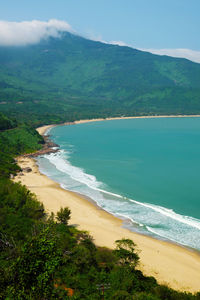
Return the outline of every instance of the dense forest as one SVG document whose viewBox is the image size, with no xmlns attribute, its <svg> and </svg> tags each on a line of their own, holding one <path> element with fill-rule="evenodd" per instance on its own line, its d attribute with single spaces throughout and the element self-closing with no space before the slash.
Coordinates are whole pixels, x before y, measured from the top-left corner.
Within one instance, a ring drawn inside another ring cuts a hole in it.
<svg viewBox="0 0 200 300">
<path fill-rule="evenodd" d="M 132 240 L 124 239 L 116 241 L 116 248 L 112 250 L 105 247 L 97 247 L 89 233 L 79 230 L 74 226 L 68 224 L 71 213 L 67 207 L 60 209 L 56 215 L 47 215 L 42 204 L 37 199 L 27 188 L 19 183 L 14 183 L 10 178 L 20 170 L 16 163 L 15 156 L 27 153 L 31 153 L 41 148 L 44 142 L 42 137 L 31 127 L 0 114 L 1 131 L 0 136 L 0 253 L 0 299 L 84 299 L 93 300 L 97 299 L 146 300 L 173 299 L 178 300 L 200 299 L 200 293 L 193 294 L 184 292 L 178 292 L 166 286 L 158 284 L 154 278 L 145 276 L 137 268 L 139 261 L 137 247 Z"/>
<path fill-rule="evenodd" d="M 93 41 L 66 32 L 59 38 L 51 38 L 43 40 L 38 44 L 34 45 L 15 47 L 0 46 L 0 110 L 11 117 L 30 123 L 30 119 L 35 126 L 47 123 L 56 123 L 81 119 L 104 117 L 144 115 L 169 114 L 200 114 L 200 64 L 184 59 L 160 56 L 130 48 Z"/>
</svg>

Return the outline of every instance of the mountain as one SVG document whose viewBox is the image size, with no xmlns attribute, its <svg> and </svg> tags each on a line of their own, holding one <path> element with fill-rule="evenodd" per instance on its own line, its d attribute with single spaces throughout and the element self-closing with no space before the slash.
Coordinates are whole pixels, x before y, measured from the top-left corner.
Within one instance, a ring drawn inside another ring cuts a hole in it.
<svg viewBox="0 0 200 300">
<path fill-rule="evenodd" d="M 49 122 L 58 122 L 64 120 L 71 120 L 79 118 L 104 117 L 121 115 L 164 114 L 200 114 L 200 65 L 185 59 L 160 56 L 130 48 L 93 41 L 70 33 L 64 33 L 61 38 L 50 38 L 35 45 L 12 47 L 0 47 L 0 110 L 11 115 L 20 117 L 24 119 L 35 118 L 35 123 L 40 123 L 45 120 Z"/>
</svg>

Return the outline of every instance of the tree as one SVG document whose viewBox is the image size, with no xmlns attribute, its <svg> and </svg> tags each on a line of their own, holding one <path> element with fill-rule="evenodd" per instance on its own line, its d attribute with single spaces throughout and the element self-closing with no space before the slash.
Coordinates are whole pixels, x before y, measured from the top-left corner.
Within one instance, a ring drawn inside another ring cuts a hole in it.
<svg viewBox="0 0 200 300">
<path fill-rule="evenodd" d="M 132 267 L 136 267 L 139 261 L 139 257 L 137 252 L 136 251 L 136 245 L 132 240 L 123 238 L 123 239 L 115 241 L 116 245 L 116 249 L 113 251 L 119 260 L 119 261 L 122 265 L 126 265 Z"/>
<path fill-rule="evenodd" d="M 40 232 L 30 238 L 29 241 L 25 242 L 20 254 L 16 261 L 12 266 L 13 280 L 12 284 L 8 288 L 8 293 L 13 296 L 17 299 L 43 299 L 44 297 L 48 298 L 52 293 L 54 289 L 53 280 L 54 274 L 57 268 L 61 262 L 62 256 L 60 249 L 58 249 L 57 244 L 57 238 L 55 234 L 54 228 L 47 225 L 42 228 Z"/>
<path fill-rule="evenodd" d="M 57 212 L 57 214 L 56 219 L 57 219 L 59 223 L 67 225 L 71 215 L 71 210 L 69 208 L 65 207 L 66 208 L 61 208 L 59 212 Z"/>
<path fill-rule="evenodd" d="M 114 256 L 113 251 L 105 247 L 98 247 L 96 253 L 96 260 L 99 266 L 104 269 L 106 270 L 110 270 L 115 266 L 117 259 L 115 255 Z"/>
</svg>

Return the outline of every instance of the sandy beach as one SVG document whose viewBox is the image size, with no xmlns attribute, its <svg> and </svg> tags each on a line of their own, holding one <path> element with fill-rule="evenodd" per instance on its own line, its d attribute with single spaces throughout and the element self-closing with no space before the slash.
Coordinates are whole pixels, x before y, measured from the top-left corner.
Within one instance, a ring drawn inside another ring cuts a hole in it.
<svg viewBox="0 0 200 300">
<path fill-rule="evenodd" d="M 141 116 L 125 117 L 117 117 L 101 119 L 102 118 L 96 119 L 89 119 L 76 121 L 73 123 L 78 124 L 87 123 L 91 122 L 104 121 L 118 120 L 125 119 L 143 119 L 160 118 L 179 118 L 196 117 L 200 117 L 200 115 L 160 115 L 156 116 Z"/>
<path fill-rule="evenodd" d="M 104 118 L 92 119 L 88 119 L 80 120 L 72 122 L 66 122 L 60 125 L 68 125 L 78 124 L 94 122 L 103 121 L 119 120 L 124 119 L 141 119 L 159 118 L 181 118 L 196 117 L 200 117 L 200 115 L 160 115 L 156 116 L 141 116 L 123 117 Z M 45 125 L 38 128 L 37 129 L 38 132 L 42 135 L 44 135 L 46 131 L 51 128 L 59 125 L 59 124 L 53 124 L 51 125 Z"/>
<path fill-rule="evenodd" d="M 88 231 L 94 238 L 95 243 L 100 246 L 104 246 L 113 248 L 115 240 L 122 238 L 130 238 L 136 243 L 140 252 L 141 263 L 139 268 L 147 275 L 153 276 L 157 279 L 159 283 L 164 283 L 175 289 L 184 291 L 197 292 L 200 288 L 200 255 L 197 253 L 171 243 L 165 242 L 158 240 L 132 232 L 122 227 L 122 221 L 99 208 L 80 195 L 74 193 L 63 189 L 55 182 L 40 173 L 34 159 L 27 157 L 18 157 L 18 163 L 22 168 L 31 167 L 32 172 L 19 175 L 15 179 L 16 182 L 20 181 L 36 194 L 39 200 L 43 203 L 45 208 L 48 213 L 52 212 L 56 213 L 61 207 L 69 207 L 72 213 L 71 224 L 77 224 L 79 229 Z M 44 133 L 50 126 L 44 126 L 37 131 Z"/>
</svg>

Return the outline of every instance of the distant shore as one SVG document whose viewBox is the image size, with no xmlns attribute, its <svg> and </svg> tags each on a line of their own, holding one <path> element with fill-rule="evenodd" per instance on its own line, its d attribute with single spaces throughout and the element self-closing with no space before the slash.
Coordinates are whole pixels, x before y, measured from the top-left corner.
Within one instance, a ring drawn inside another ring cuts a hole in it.
<svg viewBox="0 0 200 300">
<path fill-rule="evenodd" d="M 36 194 L 39 200 L 44 204 L 45 208 L 48 213 L 53 212 L 55 213 L 62 207 L 68 206 L 72 212 L 71 224 L 78 224 L 78 228 L 89 231 L 94 238 L 95 243 L 100 246 L 105 246 L 110 248 L 114 248 L 114 241 L 125 237 L 133 240 L 137 245 L 140 251 L 139 255 L 141 259 L 140 269 L 147 275 L 155 277 L 159 283 L 164 283 L 175 289 L 184 291 L 197 292 L 200 288 L 200 255 L 197 253 L 172 243 L 158 240 L 132 232 L 122 227 L 122 221 L 105 211 L 100 209 L 80 195 L 63 189 L 59 185 L 44 175 L 40 173 L 34 159 L 27 157 L 21 157 L 17 159 L 19 164 L 22 168 L 30 167 L 33 172 L 25 173 L 23 176 L 19 175 L 15 178 L 15 181 L 20 181 Z M 142 118 L 177 117 L 200 117 L 200 115 L 196 116 L 155 116 L 133 117 L 110 118 L 104 119 L 81 120 L 73 123 L 65 123 L 59 125 L 77 124 L 100 121 L 121 119 Z M 44 135 L 51 128 L 58 125 L 46 125 L 37 129 L 40 134 Z"/>
<path fill-rule="evenodd" d="M 95 119 L 91 119 L 75 121 L 74 123 L 77 124 L 92 122 L 101 121 L 118 120 L 125 119 L 144 119 L 149 118 L 147 119 L 154 118 L 177 118 L 194 117 L 200 117 L 200 115 L 159 115 L 155 116 L 138 116 L 122 117 L 118 117 L 108 118 L 102 119 L 104 118 Z"/>
<path fill-rule="evenodd" d="M 200 117 L 200 115 L 159 115 L 155 116 L 139 116 L 121 117 L 115 117 L 105 118 L 87 119 L 79 120 L 72 122 L 65 122 L 60 124 L 44 125 L 36 129 L 38 130 L 39 134 L 43 135 L 50 129 L 56 126 L 72 125 L 76 124 L 80 124 L 94 122 L 103 121 L 107 121 L 129 119 L 140 119 L 163 118 L 183 118 L 196 117 Z"/>
</svg>

